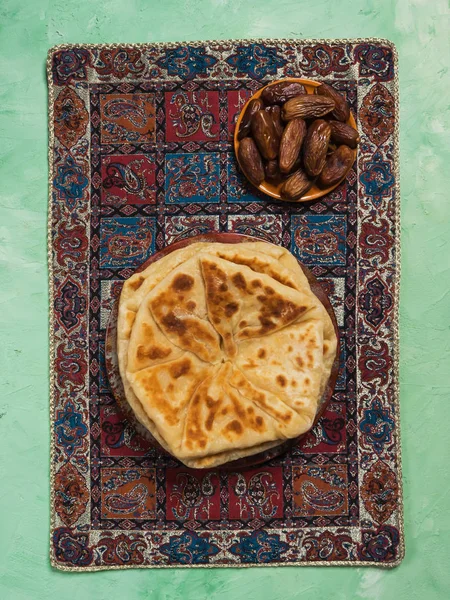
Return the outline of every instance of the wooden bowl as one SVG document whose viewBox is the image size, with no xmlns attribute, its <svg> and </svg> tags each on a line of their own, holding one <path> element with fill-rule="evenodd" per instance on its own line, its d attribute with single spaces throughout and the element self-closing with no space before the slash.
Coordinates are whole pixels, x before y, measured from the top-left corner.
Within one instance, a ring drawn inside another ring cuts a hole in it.
<svg viewBox="0 0 450 600">
<path fill-rule="evenodd" d="M 117 322 L 119 298 L 117 298 L 111 311 L 106 330 L 105 349 L 105 357 L 106 369 L 111 390 L 121 412 L 135 428 L 139 434 L 162 453 L 168 455 L 167 451 L 163 449 L 150 432 L 137 419 L 126 399 L 119 369 L 117 354 Z M 311 271 L 299 263 L 309 282 L 313 292 L 324 306 L 332 321 L 337 339 L 337 352 L 326 389 L 319 403 L 317 414 L 312 427 L 316 425 L 326 409 L 332 397 L 338 376 L 339 366 L 339 332 L 335 314 L 327 295 Z M 136 269 L 136 273 L 143 271 L 151 264 L 174 251 L 198 242 L 214 242 L 235 244 L 244 242 L 267 241 L 255 237 L 232 233 L 210 233 L 181 240 L 172 244 L 157 252 L 144 263 Z M 246 468 L 261 464 L 282 454 L 295 445 L 309 433 L 306 432 L 296 438 L 287 440 L 272 448 L 263 452 L 221 465 L 220 469 L 228 469 Z"/>
<path fill-rule="evenodd" d="M 241 170 L 251 185 L 252 185 L 262 192 L 278 200 L 289 202 L 305 202 L 315 200 L 333 191 L 346 177 L 351 168 L 349 167 L 342 178 L 335 185 L 325 188 L 320 188 L 314 184 L 308 192 L 298 200 L 293 201 L 282 198 L 280 192 L 281 187 L 285 179 L 278 182 L 272 182 L 265 180 L 259 186 L 255 186 L 247 176 L 243 167 L 238 158 L 238 151 L 240 144 L 238 137 L 238 133 L 241 121 L 249 102 L 254 99 L 259 98 L 266 87 L 283 82 L 295 82 L 303 84 L 308 94 L 314 94 L 314 89 L 320 86 L 322 82 L 306 79 L 289 77 L 280 80 L 276 80 L 258 90 L 255 94 L 251 96 L 243 107 L 238 118 L 234 134 L 234 145 L 235 155 Z M 357 124 L 351 112 L 347 124 L 357 130 Z M 353 164 L 357 154 L 357 149 L 353 149 L 354 157 Z"/>
</svg>

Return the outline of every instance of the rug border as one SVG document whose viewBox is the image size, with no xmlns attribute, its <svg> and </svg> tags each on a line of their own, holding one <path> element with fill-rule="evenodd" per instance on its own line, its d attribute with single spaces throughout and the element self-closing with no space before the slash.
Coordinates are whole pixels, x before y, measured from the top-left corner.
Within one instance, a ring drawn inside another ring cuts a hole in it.
<svg viewBox="0 0 450 600">
<path fill-rule="evenodd" d="M 48 164 L 49 168 L 48 183 L 47 251 L 49 300 L 49 387 L 50 451 L 50 563 L 53 568 L 66 572 L 87 572 L 126 569 L 211 568 L 230 568 L 311 567 L 321 566 L 330 567 L 374 567 L 389 569 L 399 566 L 405 556 L 401 432 L 399 386 L 399 310 L 401 267 L 401 228 L 399 154 L 399 96 L 398 53 L 395 43 L 385 38 L 368 37 L 370 38 L 315 39 L 275 38 L 257 38 L 185 41 L 171 42 L 117 43 L 87 43 L 83 44 L 65 43 L 53 46 L 48 50 L 46 63 L 48 92 Z M 156 565 L 98 565 L 83 567 L 63 566 L 55 557 L 52 539 L 56 524 L 54 483 L 55 483 L 53 419 L 55 410 L 54 387 L 55 372 L 53 363 L 55 343 L 54 336 L 54 301 L 52 247 L 52 199 L 54 168 L 53 157 L 54 137 L 54 87 L 52 77 L 52 62 L 55 52 L 65 49 L 79 48 L 90 49 L 102 48 L 111 49 L 121 47 L 145 49 L 150 47 L 165 48 L 177 47 L 184 44 L 196 47 L 222 42 L 234 44 L 245 43 L 280 43 L 305 45 L 310 44 L 350 44 L 367 43 L 382 44 L 389 47 L 393 53 L 394 73 L 393 85 L 396 115 L 393 137 L 394 141 L 395 211 L 395 251 L 396 261 L 393 322 L 394 344 L 393 369 L 394 379 L 394 404 L 398 426 L 396 432 L 398 487 L 398 522 L 400 535 L 399 552 L 397 559 L 391 563 L 381 563 L 374 561 L 300 561 L 287 563 L 281 562 L 246 564 Z"/>
</svg>

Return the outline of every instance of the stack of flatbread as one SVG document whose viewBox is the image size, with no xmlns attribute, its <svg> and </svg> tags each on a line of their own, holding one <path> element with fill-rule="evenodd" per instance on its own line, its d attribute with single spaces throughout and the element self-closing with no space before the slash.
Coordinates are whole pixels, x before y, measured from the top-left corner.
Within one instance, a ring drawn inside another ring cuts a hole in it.
<svg viewBox="0 0 450 600">
<path fill-rule="evenodd" d="M 171 253 L 125 281 L 120 299 L 117 342 L 119 365 L 127 400 L 138 419 L 165 449 L 189 467 L 208 468 L 264 451 L 305 432 L 312 427 L 320 399 L 326 387 L 336 352 L 336 336 L 330 317 L 311 289 L 296 259 L 286 250 L 264 241 L 238 244 L 196 243 Z"/>
</svg>

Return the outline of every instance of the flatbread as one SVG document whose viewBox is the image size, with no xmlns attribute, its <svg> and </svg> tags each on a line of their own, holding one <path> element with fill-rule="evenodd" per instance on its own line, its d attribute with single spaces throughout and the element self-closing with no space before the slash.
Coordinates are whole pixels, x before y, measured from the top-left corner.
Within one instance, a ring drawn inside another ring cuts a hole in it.
<svg viewBox="0 0 450 600">
<path fill-rule="evenodd" d="M 138 419 L 168 451 L 190 467 L 199 468 L 211 467 L 265 450 L 307 431 L 312 425 L 320 398 L 328 380 L 336 351 L 334 328 L 326 311 L 313 293 L 296 259 L 285 249 L 262 241 L 234 245 L 215 243 L 197 243 L 164 257 L 125 282 L 120 299 L 118 325 L 118 350 L 119 366 L 127 399 Z"/>
</svg>

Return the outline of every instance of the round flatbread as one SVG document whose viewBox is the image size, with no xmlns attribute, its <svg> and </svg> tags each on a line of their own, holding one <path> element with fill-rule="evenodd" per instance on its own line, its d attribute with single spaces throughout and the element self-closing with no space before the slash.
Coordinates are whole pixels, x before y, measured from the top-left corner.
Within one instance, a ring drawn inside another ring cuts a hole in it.
<svg viewBox="0 0 450 600">
<path fill-rule="evenodd" d="M 336 354 L 336 337 L 330 317 L 311 289 L 296 259 L 285 249 L 263 242 L 233 244 L 197 243 L 173 252 L 125 282 L 119 304 L 118 331 L 118 360 L 127 400 L 139 420 L 168 451 L 187 465 L 196 468 L 211 467 L 257 453 L 302 434 L 311 427 Z"/>
</svg>

